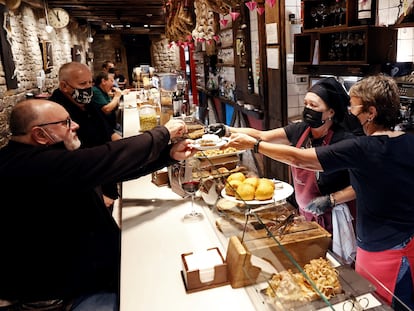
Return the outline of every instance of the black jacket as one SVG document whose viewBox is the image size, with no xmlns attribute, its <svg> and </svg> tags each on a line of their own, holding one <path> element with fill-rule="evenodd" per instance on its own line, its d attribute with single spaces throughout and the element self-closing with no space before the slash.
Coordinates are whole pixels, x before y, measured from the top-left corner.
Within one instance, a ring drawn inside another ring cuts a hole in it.
<svg viewBox="0 0 414 311">
<path fill-rule="evenodd" d="M 70 101 L 60 89 L 56 89 L 49 99 L 60 104 L 67 110 L 72 120 L 79 124 L 79 128 L 77 132 L 79 138 L 81 142 L 81 148 L 97 146 L 105 143 L 111 141 L 111 137 L 114 132 L 114 130 L 107 120 L 105 115 L 100 108 L 92 104 L 85 105 L 85 110 L 80 109 L 77 105 Z M 113 199 L 118 199 L 118 192 L 116 183 L 102 184 L 102 193 Z"/>
<path fill-rule="evenodd" d="M 37 147 L 10 141 L 8 145 L 0 149 L 0 188 L 3 195 L 0 222 L 0 242 L 2 253 L 0 257 L 0 298 L 11 300 L 15 299 L 31 301 L 59 298 L 72 298 L 82 294 L 104 290 L 117 290 L 119 285 L 120 245 L 120 230 L 94 188 L 103 183 L 119 182 L 139 177 L 153 171 L 176 162 L 170 158 L 169 133 L 165 127 L 158 127 L 143 134 L 91 148 L 67 151 L 62 144 L 46 147 Z"/>
</svg>

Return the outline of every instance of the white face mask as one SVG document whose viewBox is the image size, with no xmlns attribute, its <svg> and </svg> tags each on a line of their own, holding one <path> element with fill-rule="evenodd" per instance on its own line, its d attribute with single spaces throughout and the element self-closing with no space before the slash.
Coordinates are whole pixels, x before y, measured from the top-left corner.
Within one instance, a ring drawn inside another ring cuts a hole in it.
<svg viewBox="0 0 414 311">
<path fill-rule="evenodd" d="M 71 134 L 71 137 L 65 138 L 64 141 L 63 141 L 66 148 L 68 150 L 72 151 L 80 148 L 81 144 L 81 143 L 78 137 L 76 136 L 72 136 Z"/>
<path fill-rule="evenodd" d="M 42 128 L 42 129 L 45 134 L 49 139 L 52 145 L 63 141 L 64 145 L 65 145 L 66 149 L 72 151 L 80 148 L 81 144 L 81 143 L 78 137 L 72 131 L 68 131 L 68 132 L 63 139 L 59 138 L 58 135 L 57 135 L 53 133 L 49 133 L 47 130 Z"/>
</svg>

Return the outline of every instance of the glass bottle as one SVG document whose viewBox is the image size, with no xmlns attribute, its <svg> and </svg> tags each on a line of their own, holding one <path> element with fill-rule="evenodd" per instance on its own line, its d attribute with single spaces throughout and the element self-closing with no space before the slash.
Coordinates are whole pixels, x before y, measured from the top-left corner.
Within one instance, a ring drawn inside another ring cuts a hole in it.
<svg viewBox="0 0 414 311">
<path fill-rule="evenodd" d="M 248 92 L 249 94 L 253 94 L 254 92 L 254 83 L 252 69 L 250 66 L 248 69 L 248 81 L 247 86 Z"/>
</svg>

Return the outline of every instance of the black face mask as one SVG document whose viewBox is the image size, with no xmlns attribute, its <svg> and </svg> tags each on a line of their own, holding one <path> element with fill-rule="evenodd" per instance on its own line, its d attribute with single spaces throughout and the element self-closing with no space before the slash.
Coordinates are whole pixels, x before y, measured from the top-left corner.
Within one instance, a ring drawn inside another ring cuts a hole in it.
<svg viewBox="0 0 414 311">
<path fill-rule="evenodd" d="M 77 103 L 82 104 L 89 104 L 91 101 L 93 93 L 92 88 L 92 87 L 88 88 L 82 89 L 77 89 L 75 88 L 72 94 L 72 97 Z"/>
<path fill-rule="evenodd" d="M 321 126 L 326 122 L 322 120 L 322 112 L 319 112 L 305 107 L 303 111 L 303 121 L 308 124 L 311 128 L 317 128 Z"/>
</svg>

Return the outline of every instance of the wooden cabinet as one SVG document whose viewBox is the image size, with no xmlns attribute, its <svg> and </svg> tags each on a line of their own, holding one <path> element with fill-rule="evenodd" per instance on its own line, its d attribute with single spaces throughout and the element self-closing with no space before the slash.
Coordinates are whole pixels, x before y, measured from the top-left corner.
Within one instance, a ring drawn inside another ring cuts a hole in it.
<svg viewBox="0 0 414 311">
<path fill-rule="evenodd" d="M 357 1 L 345 0 L 327 0 L 323 1 L 317 0 L 303 0 L 301 3 L 303 22 L 303 32 L 309 32 L 318 31 L 319 29 L 340 28 L 345 28 L 350 26 L 354 26 L 358 24 L 357 17 Z"/>
<path fill-rule="evenodd" d="M 295 48 L 293 73 L 317 75 L 325 74 L 344 75 L 356 75 L 360 76 L 377 73 L 381 71 L 383 64 L 396 61 L 397 43 L 397 32 L 394 28 L 365 25 L 358 25 L 356 1 L 321 1 L 310 0 L 301 2 L 304 16 L 302 33 L 294 35 L 294 44 Z"/>
</svg>

